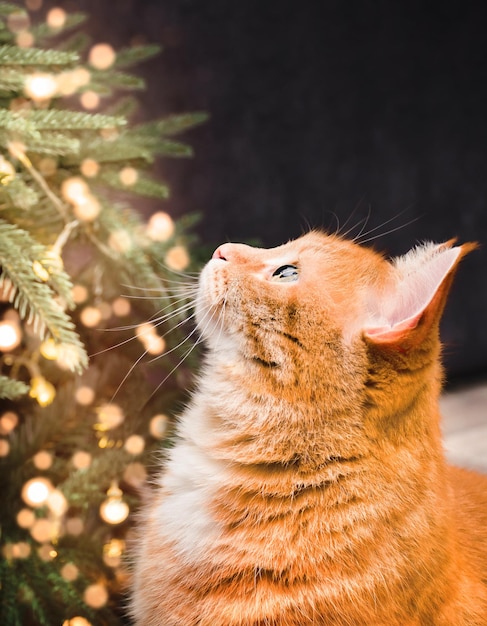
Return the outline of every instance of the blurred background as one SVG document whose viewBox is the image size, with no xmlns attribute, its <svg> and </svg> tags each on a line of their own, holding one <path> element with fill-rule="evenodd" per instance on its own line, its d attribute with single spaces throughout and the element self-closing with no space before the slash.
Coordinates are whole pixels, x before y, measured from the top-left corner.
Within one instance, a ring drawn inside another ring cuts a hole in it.
<svg viewBox="0 0 487 626">
<path fill-rule="evenodd" d="M 88 30 L 95 40 L 118 46 L 133 42 L 160 43 L 165 52 L 137 70 L 147 79 L 148 90 L 140 95 L 143 117 L 152 118 L 174 112 L 205 110 L 211 121 L 190 132 L 186 138 L 196 150 L 194 159 L 159 164 L 160 177 L 169 182 L 173 194 L 164 209 L 176 216 L 199 211 L 202 217 L 196 231 L 208 252 L 225 240 L 276 245 L 312 227 L 342 229 L 391 255 L 403 253 L 422 239 L 441 241 L 456 237 L 461 241 L 479 240 L 481 248 L 464 261 L 457 277 L 443 321 L 444 358 L 450 383 L 481 378 L 487 373 L 487 292 L 485 288 L 487 217 L 487 102 L 486 9 L 482 2 L 370 2 L 315 0 L 299 3 L 288 0 L 202 1 L 194 0 L 48 0 L 42 10 L 58 5 L 68 11 L 85 10 L 90 16 Z M 149 203 L 140 207 L 146 214 L 158 208 Z"/>
</svg>

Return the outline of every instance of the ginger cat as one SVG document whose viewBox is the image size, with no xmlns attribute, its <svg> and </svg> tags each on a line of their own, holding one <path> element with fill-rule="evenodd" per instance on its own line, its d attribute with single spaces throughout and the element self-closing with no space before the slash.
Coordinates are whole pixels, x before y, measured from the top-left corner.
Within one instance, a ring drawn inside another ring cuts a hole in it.
<svg viewBox="0 0 487 626">
<path fill-rule="evenodd" d="M 257 249 L 241 244 L 223 244 L 201 272 L 196 308 L 198 326 L 209 348 L 196 391 L 180 422 L 177 439 L 151 503 L 142 514 L 133 582 L 132 613 L 137 626 L 487 626 L 487 477 L 446 465 L 442 446 L 438 402 L 442 378 L 438 325 L 458 261 L 475 245 L 425 244 L 391 262 L 373 251 L 334 235 L 312 232 L 275 249 Z"/>
</svg>

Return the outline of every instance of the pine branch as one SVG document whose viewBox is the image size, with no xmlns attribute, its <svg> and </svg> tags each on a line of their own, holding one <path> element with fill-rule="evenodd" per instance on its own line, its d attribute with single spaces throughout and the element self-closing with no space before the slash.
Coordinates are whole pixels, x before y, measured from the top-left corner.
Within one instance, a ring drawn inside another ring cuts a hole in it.
<svg viewBox="0 0 487 626">
<path fill-rule="evenodd" d="M 69 276 L 59 266 L 53 267 L 54 260 L 50 259 L 47 248 L 38 243 L 26 232 L 0 219 L 0 264 L 2 271 L 0 278 L 0 287 L 5 284 L 6 278 L 11 282 L 8 291 L 8 299 L 18 310 L 21 318 L 34 325 L 35 329 L 41 338 L 49 334 L 55 341 L 72 346 L 75 352 L 70 366 L 73 371 L 81 372 L 87 366 L 88 358 L 84 347 L 75 330 L 75 325 L 56 300 L 57 293 L 70 307 L 72 303 L 70 292 L 71 282 Z M 36 261 L 42 265 L 50 275 L 50 284 L 40 282 L 34 272 L 33 265 Z"/>
<path fill-rule="evenodd" d="M 138 194 L 144 196 L 162 199 L 167 199 L 169 196 L 169 190 L 168 186 L 146 177 L 139 174 L 136 182 L 132 185 L 127 185 L 122 182 L 118 173 L 116 172 L 106 171 L 100 177 L 100 179 L 107 184 L 116 189 Z"/>
<path fill-rule="evenodd" d="M 146 45 L 144 46 L 135 46 L 117 51 L 116 59 L 114 65 L 117 68 L 127 68 L 158 55 L 162 50 L 161 46 L 155 45 Z"/>
<path fill-rule="evenodd" d="M 39 67 L 40 66 L 47 66 L 51 67 L 60 66 L 71 66 L 77 63 L 79 60 L 78 54 L 71 52 L 67 52 L 55 50 L 45 50 L 33 48 L 22 48 L 12 45 L 4 45 L 0 47 L 0 65 L 27 66 Z"/>
<path fill-rule="evenodd" d="M 24 383 L 20 381 L 14 380 L 0 374 L 0 398 L 14 400 L 28 393 L 30 387 Z"/>
</svg>

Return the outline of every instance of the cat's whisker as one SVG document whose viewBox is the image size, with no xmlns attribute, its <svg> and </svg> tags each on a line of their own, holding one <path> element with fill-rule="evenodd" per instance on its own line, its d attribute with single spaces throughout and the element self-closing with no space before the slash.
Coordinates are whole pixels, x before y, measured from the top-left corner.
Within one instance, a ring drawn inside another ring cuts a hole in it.
<svg viewBox="0 0 487 626">
<path fill-rule="evenodd" d="M 417 216 L 407 222 L 396 227 L 383 232 L 377 234 L 372 237 L 368 237 L 360 240 L 360 244 L 365 244 L 375 240 L 380 237 L 384 237 L 388 235 L 398 231 L 416 222 L 421 219 L 421 216 Z M 393 220 L 392 219 L 384 223 L 381 227 L 388 223 Z M 376 228 L 372 230 L 377 230 Z M 367 235 L 371 233 L 367 233 Z M 369 231 L 372 232 L 374 231 Z"/>
</svg>

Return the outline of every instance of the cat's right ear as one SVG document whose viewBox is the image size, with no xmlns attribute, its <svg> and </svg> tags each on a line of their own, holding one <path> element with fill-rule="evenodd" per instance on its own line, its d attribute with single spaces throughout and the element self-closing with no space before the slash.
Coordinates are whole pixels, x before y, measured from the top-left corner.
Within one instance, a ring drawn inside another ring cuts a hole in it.
<svg viewBox="0 0 487 626">
<path fill-rule="evenodd" d="M 455 272 L 461 259 L 469 252 L 477 247 L 477 244 L 465 244 L 461 246 L 454 246 L 455 240 L 442 244 L 425 244 L 413 250 L 406 255 L 395 260 L 393 266 L 392 284 L 378 296 L 378 300 L 373 305 L 373 314 L 371 320 L 364 330 L 364 337 L 372 343 L 399 349 L 406 350 L 420 344 L 428 334 L 439 322 Z"/>
</svg>

